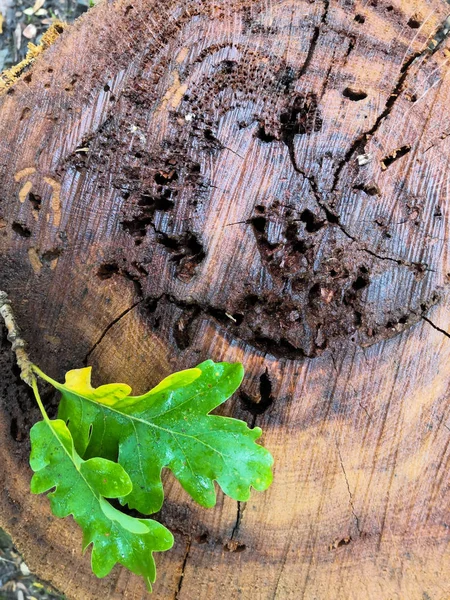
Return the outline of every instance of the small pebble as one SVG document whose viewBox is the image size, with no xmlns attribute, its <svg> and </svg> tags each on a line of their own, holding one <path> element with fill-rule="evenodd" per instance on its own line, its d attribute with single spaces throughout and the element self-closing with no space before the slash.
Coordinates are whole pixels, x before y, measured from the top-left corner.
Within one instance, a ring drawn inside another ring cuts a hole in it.
<svg viewBox="0 0 450 600">
<path fill-rule="evenodd" d="M 37 33 L 37 29 L 35 25 L 34 24 L 30 24 L 23 30 L 22 35 L 28 39 L 33 39 L 36 37 Z"/>
</svg>

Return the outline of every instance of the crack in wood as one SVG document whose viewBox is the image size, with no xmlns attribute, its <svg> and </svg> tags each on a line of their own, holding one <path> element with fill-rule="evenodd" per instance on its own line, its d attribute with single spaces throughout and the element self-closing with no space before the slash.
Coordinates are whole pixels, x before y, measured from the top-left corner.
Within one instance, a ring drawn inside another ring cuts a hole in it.
<svg viewBox="0 0 450 600">
<path fill-rule="evenodd" d="M 235 330 L 234 335 L 239 339 L 253 345 L 255 349 L 260 350 L 265 354 L 273 355 L 277 358 L 296 360 L 307 358 L 316 358 L 316 354 L 307 355 L 302 348 L 285 347 L 282 340 L 278 342 L 269 338 L 263 340 L 254 338 L 249 339 L 239 337 L 239 331 L 240 324 L 231 320 L 226 310 L 202 302 L 181 300 L 168 293 L 163 293 L 156 297 L 146 296 L 137 302 L 124 313 L 126 313 L 139 304 L 151 304 L 151 312 L 155 313 L 160 302 L 165 301 L 181 309 L 183 313 L 176 322 L 174 328 L 182 318 L 183 327 L 180 332 L 174 331 L 174 338 L 180 350 L 186 350 L 192 343 L 192 328 L 194 323 L 203 317 L 213 319 L 223 328 Z M 440 300 L 439 294 L 435 291 L 428 302 L 422 302 L 419 310 L 411 309 L 408 313 L 396 319 L 392 317 L 383 327 L 388 330 L 399 331 L 423 318 L 426 312 Z M 265 393 L 269 387 L 260 388 L 261 397 L 264 402 L 264 411 L 272 405 L 273 398 L 271 392 Z M 107 332 L 125 315 L 121 314 L 105 331 L 96 345 L 103 339 Z M 246 397 L 241 397 L 248 408 L 250 403 Z M 376 339 L 369 343 L 363 343 L 362 347 L 375 343 Z M 255 404 L 254 417 L 255 417 L 259 414 Z M 254 418 L 251 427 L 255 425 L 256 419 Z M 93 351 L 95 345 L 88 354 Z M 264 386 L 265 382 L 260 382 Z"/>
<path fill-rule="evenodd" d="M 381 125 L 383 121 L 387 118 L 392 111 L 399 96 L 402 90 L 410 69 L 417 59 L 421 57 L 427 51 L 423 50 L 422 52 L 416 52 L 409 57 L 403 64 L 400 70 L 400 75 L 397 80 L 392 91 L 387 98 L 384 109 L 376 119 L 372 127 L 358 136 L 346 153 L 343 160 L 341 160 L 334 174 L 331 188 L 331 192 L 335 191 L 337 187 L 341 173 L 344 167 L 351 159 L 354 154 L 360 146 L 363 154 L 365 145 L 369 138 L 374 135 Z"/>
<path fill-rule="evenodd" d="M 178 600 L 183 584 L 186 567 L 188 559 L 190 552 L 192 542 L 192 538 L 189 536 L 186 546 L 186 548 L 183 560 L 181 572 L 176 591 L 175 590 L 174 600 Z"/>
<path fill-rule="evenodd" d="M 87 353 L 82 363 L 86 366 L 89 358 L 92 353 L 95 349 L 102 341 L 110 330 L 122 319 L 131 311 L 145 300 L 141 298 L 126 309 L 117 317 L 112 321 L 108 325 L 101 334 L 98 339 Z"/>
<path fill-rule="evenodd" d="M 295 151 L 292 143 L 292 147 L 288 146 L 290 159 L 294 170 L 301 175 L 309 182 L 313 196 L 318 205 L 325 213 L 327 220 L 330 224 L 335 225 L 341 229 L 345 236 L 358 245 L 358 239 L 351 234 L 341 222 L 340 216 L 330 209 L 330 207 L 323 201 L 322 196 L 318 188 L 317 182 L 314 176 L 308 176 L 298 165 L 295 156 Z M 420 266 L 425 271 L 435 272 L 436 271 L 416 262 L 412 262 L 399 258 L 398 259 L 386 256 L 380 255 L 373 251 L 363 246 L 358 246 L 358 250 L 365 252 L 378 259 L 394 262 L 401 266 L 405 266 L 415 269 Z"/>
<path fill-rule="evenodd" d="M 297 79 L 299 79 L 304 75 L 308 68 L 312 60 L 315 51 L 322 26 L 326 23 L 330 4 L 330 0 L 324 0 L 323 5 L 324 5 L 324 9 L 321 16 L 319 24 L 314 28 L 314 32 L 311 41 L 305 61 L 299 71 Z"/>
<path fill-rule="evenodd" d="M 267 366 L 265 370 L 260 376 L 259 389 L 259 393 L 260 397 L 258 401 L 243 391 L 240 392 L 240 398 L 246 410 L 253 415 L 252 421 L 249 426 L 252 430 L 255 426 L 258 415 L 265 413 L 272 405 L 274 401 L 274 397 L 272 393 L 272 382 L 269 375 Z"/>
<path fill-rule="evenodd" d="M 234 540 L 238 534 L 242 519 L 244 510 L 245 510 L 245 503 L 243 503 L 239 501 L 237 501 L 237 514 L 236 519 L 231 535 L 231 540 Z"/>
<path fill-rule="evenodd" d="M 447 337 L 450 338 L 450 334 L 446 331 L 438 326 L 432 321 L 428 318 L 426 316 L 422 315 L 422 319 L 425 321 L 436 330 L 438 331 Z"/>
<path fill-rule="evenodd" d="M 341 468 L 344 475 L 345 480 L 349 496 L 349 502 L 351 509 L 352 514 L 355 520 L 356 527 L 359 537 L 362 533 L 360 526 L 360 522 L 359 518 L 356 513 L 353 500 L 353 495 L 351 491 L 348 479 L 345 468 L 343 462 L 342 457 L 339 446 L 337 440 L 335 440 L 336 447 L 340 463 Z"/>
<path fill-rule="evenodd" d="M 223 549 L 228 552 L 238 553 L 242 552 L 246 550 L 246 544 L 238 542 L 236 538 L 239 532 L 243 516 L 244 511 L 246 507 L 246 503 L 244 502 L 237 501 L 237 514 L 235 523 L 233 527 L 231 535 L 227 542 L 223 545 Z"/>
<path fill-rule="evenodd" d="M 384 109 L 376 119 L 374 125 L 368 130 L 362 133 L 353 143 L 345 155 L 343 160 L 339 163 L 334 175 L 331 190 L 332 193 L 337 187 L 340 175 L 345 165 L 348 163 L 359 146 L 362 146 L 362 152 L 368 139 L 376 133 L 382 123 L 389 115 L 402 91 L 410 70 L 413 65 L 419 58 L 433 55 L 441 44 L 450 35 L 450 16 L 448 16 L 438 28 L 429 46 L 422 51 L 413 53 L 403 64 L 400 70 L 400 75 L 396 82 L 392 92 L 388 97 Z M 450 0 L 446 1 L 450 4 Z"/>
</svg>

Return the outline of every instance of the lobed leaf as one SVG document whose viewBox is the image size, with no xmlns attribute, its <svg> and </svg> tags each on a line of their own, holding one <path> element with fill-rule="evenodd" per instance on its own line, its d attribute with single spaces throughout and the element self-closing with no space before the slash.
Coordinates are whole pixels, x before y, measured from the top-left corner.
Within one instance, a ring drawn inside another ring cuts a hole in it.
<svg viewBox="0 0 450 600">
<path fill-rule="evenodd" d="M 240 384 L 243 376 L 242 364 L 218 363 L 208 360 L 195 368 L 172 375 L 146 394 L 139 396 L 130 396 L 130 387 L 124 384 L 111 384 L 95 388 L 91 387 L 91 368 L 74 370 L 67 373 L 64 385 L 47 378 L 62 394 L 58 417 L 68 423 L 78 453 L 86 458 L 97 456 L 118 461 L 129 475 L 133 485 L 132 492 L 122 495 L 121 502 L 146 514 L 158 511 L 162 505 L 164 496 L 161 477 L 162 468 L 169 468 L 192 498 L 205 507 L 212 507 L 216 501 L 215 480 L 231 498 L 240 501 L 248 501 L 251 487 L 261 491 L 266 489 L 272 481 L 271 467 L 273 460 L 269 452 L 255 441 L 263 434 L 260 428 L 250 429 L 244 421 L 208 414 L 231 396 Z"/>
<path fill-rule="evenodd" d="M 60 518 L 72 515 L 83 531 L 83 551 L 92 543 L 91 569 L 99 577 L 107 576 L 116 563 L 120 563 L 133 572 L 144 577 L 147 587 L 151 592 L 151 583 L 155 581 L 156 573 L 153 551 L 166 551 L 173 546 L 173 536 L 164 526 L 154 520 L 133 518 L 117 510 L 104 498 L 117 498 L 129 494 L 132 489 L 132 481 L 121 465 L 99 457 L 83 460 L 75 450 L 72 436 L 64 421 L 47 419 L 34 425 L 31 431 L 32 449 L 30 463 L 34 473 L 31 483 L 31 491 L 36 494 L 48 492 L 53 513 Z"/>
</svg>

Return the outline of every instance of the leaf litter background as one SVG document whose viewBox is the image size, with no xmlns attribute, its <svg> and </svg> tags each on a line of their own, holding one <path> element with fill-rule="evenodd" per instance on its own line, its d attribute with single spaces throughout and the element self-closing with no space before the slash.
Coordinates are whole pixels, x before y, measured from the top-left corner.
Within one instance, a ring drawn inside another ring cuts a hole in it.
<svg viewBox="0 0 450 600">
<path fill-rule="evenodd" d="M 54 19 L 71 22 L 89 9 L 89 0 L 0 0 L 0 71 L 10 67 L 25 58 L 28 42 L 38 44 L 43 34 Z M 8 535 L 0 529 L 0 600 L 60 600 L 65 597 L 59 594 L 29 572 L 28 567 L 14 547 Z"/>
</svg>

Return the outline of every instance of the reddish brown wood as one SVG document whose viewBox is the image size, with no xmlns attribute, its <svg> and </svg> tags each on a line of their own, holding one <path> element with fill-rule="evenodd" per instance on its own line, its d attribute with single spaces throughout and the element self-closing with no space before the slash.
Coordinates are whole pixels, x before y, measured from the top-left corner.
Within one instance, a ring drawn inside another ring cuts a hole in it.
<svg viewBox="0 0 450 600">
<path fill-rule="evenodd" d="M 298 1 L 129 0 L 99 5 L 67 31 L 0 100 L 0 287 L 10 293 L 34 360 L 53 377 L 61 378 L 67 369 L 92 363 L 97 383 L 124 379 L 139 393 L 174 370 L 191 366 L 206 358 L 243 361 L 247 372 L 243 388 L 225 410 L 265 429 L 263 442 L 275 455 L 275 481 L 271 489 L 241 506 L 220 494 L 217 508 L 207 511 L 195 506 L 167 473 L 168 500 L 159 518 L 176 533 L 176 548 L 158 557 L 157 599 L 407 599 L 448 599 L 449 391 L 447 369 L 449 356 L 448 145 L 450 95 L 447 42 L 441 33 L 449 8 L 443 0 Z M 91 575 L 88 555 L 80 556 L 81 534 L 72 521 L 53 518 L 46 499 L 29 494 L 28 429 L 39 418 L 31 396 L 18 379 L 6 341 L 1 348 L 0 522 L 12 535 L 30 566 L 72 598 L 144 598 L 143 582 L 119 567 L 103 581 Z M 54 412 L 57 400 L 48 392 L 45 401 Z"/>
</svg>

